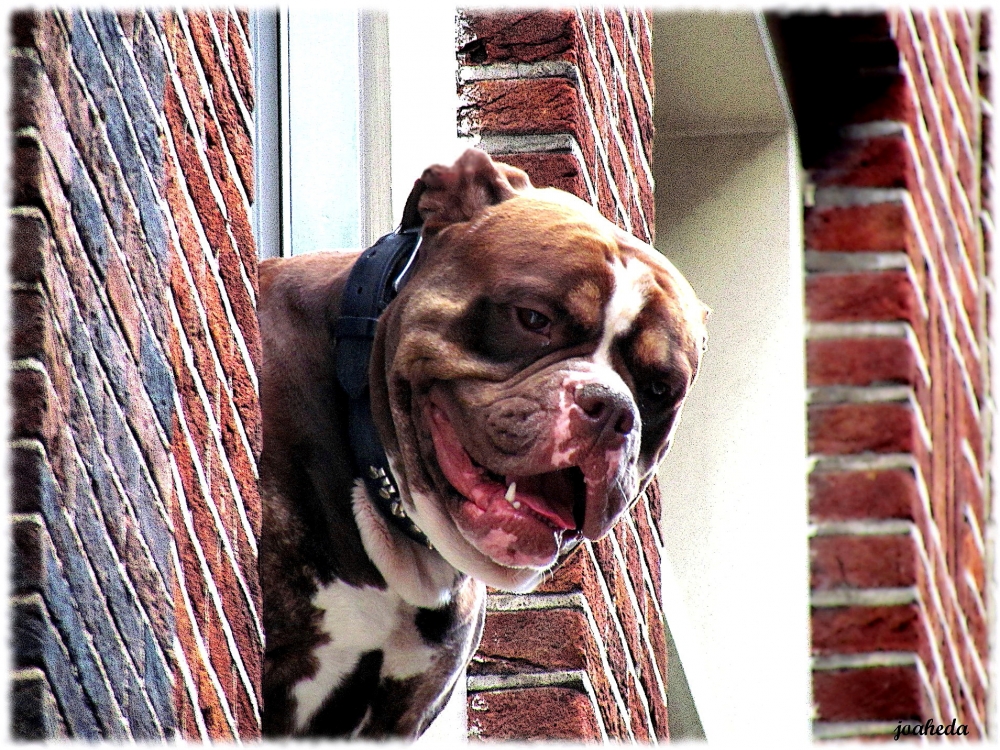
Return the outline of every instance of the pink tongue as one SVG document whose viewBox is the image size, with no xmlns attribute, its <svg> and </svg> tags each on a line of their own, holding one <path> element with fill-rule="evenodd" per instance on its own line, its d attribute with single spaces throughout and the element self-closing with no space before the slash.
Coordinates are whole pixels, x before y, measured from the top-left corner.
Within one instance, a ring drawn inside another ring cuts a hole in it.
<svg viewBox="0 0 1000 750">
<path fill-rule="evenodd" d="M 475 466 L 457 438 L 455 431 L 445 413 L 438 406 L 431 406 L 432 428 L 431 432 L 439 465 L 446 478 L 459 493 L 471 501 L 482 511 L 488 511 L 491 504 L 504 497 L 507 487 L 486 478 L 483 470 Z M 512 481 L 517 482 L 515 501 L 523 504 L 558 528 L 569 530 L 575 528 L 572 507 L 572 490 L 558 474 L 554 473 L 520 479 L 507 477 L 507 486 Z M 565 501 L 554 508 L 542 497 L 550 495 Z"/>
<path fill-rule="evenodd" d="M 484 478 L 482 470 L 474 466 L 466 452 L 459 442 L 456 434 L 448 418 L 438 406 L 431 406 L 431 416 L 433 423 L 432 436 L 439 465 L 446 478 L 459 493 L 473 502 L 483 511 L 487 510 L 498 494 L 502 495 L 505 488 Z"/>
</svg>

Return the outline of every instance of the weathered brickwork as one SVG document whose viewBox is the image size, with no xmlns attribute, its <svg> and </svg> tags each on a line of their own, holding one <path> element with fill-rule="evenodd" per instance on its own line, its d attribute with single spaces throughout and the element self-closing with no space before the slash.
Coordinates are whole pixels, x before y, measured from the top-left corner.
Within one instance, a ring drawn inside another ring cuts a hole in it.
<svg viewBox="0 0 1000 750">
<path fill-rule="evenodd" d="M 258 737 L 262 638 L 256 560 L 260 518 L 256 479 L 261 427 L 257 400 L 256 255 L 248 218 L 252 184 L 251 107 L 246 20 L 233 11 L 175 14 L 94 11 L 21 13 L 12 17 L 11 81 L 14 140 L 11 222 L 11 272 L 13 617 L 12 732 L 20 738 L 64 736 L 115 739 Z"/>
<path fill-rule="evenodd" d="M 164 192 L 171 209 L 173 248 L 170 277 L 172 334 L 169 352 L 178 388 L 178 413 L 173 450 L 177 503 L 175 521 L 180 579 L 177 636 L 188 665 L 177 696 L 181 729 L 186 737 L 254 737 L 260 726 L 260 683 L 263 636 L 257 558 L 260 523 L 256 460 L 261 441 L 256 374 L 260 354 L 256 323 L 256 251 L 249 220 L 249 203 L 253 195 L 251 146 L 253 93 L 240 66 L 247 59 L 249 47 L 242 23 L 235 12 L 164 14 L 160 20 L 167 67 L 163 101 L 165 160 Z"/>
<path fill-rule="evenodd" d="M 534 595 L 514 596 L 491 592 L 483 642 L 469 669 L 468 712 L 470 737 L 484 739 L 604 739 L 647 742 L 666 739 L 666 646 L 659 592 L 661 542 L 658 536 L 659 496 L 653 489 L 600 544 L 587 544 Z M 652 133 L 651 19 L 646 12 L 610 7 L 599 10 L 571 10 L 464 12 L 459 17 L 460 132 L 480 136 L 482 147 L 499 159 L 526 170 L 536 185 L 552 185 L 569 191 L 596 205 L 607 217 L 642 239 L 650 240 L 653 226 Z"/>
<path fill-rule="evenodd" d="M 813 695 L 817 738 L 890 735 L 900 721 L 967 724 L 970 737 L 983 737 L 986 730 L 988 642 L 986 549 L 983 533 L 991 513 L 990 432 L 992 422 L 987 315 L 990 304 L 991 229 L 988 84 L 989 14 L 928 9 L 861 15 L 787 16 L 783 22 L 797 101 L 796 113 L 813 197 L 805 212 L 809 441 L 815 463 L 811 474 Z"/>
</svg>

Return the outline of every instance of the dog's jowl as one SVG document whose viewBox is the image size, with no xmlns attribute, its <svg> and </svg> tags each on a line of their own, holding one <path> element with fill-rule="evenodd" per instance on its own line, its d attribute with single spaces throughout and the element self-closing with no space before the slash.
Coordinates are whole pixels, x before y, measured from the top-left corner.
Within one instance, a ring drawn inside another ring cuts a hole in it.
<svg viewBox="0 0 1000 750">
<path fill-rule="evenodd" d="M 533 188 L 524 173 L 472 150 L 451 167 L 433 166 L 415 183 L 399 232 L 361 254 L 319 253 L 261 263 L 260 314 L 264 350 L 261 389 L 265 433 L 261 469 L 264 515 L 261 563 L 265 621 L 264 728 L 266 735 L 417 737 L 443 707 L 481 635 L 485 584 L 509 591 L 531 591 L 580 540 L 601 538 L 648 485 L 669 444 L 704 349 L 706 309 L 677 270 L 655 250 L 616 227 L 583 202 L 559 190 Z"/>
</svg>

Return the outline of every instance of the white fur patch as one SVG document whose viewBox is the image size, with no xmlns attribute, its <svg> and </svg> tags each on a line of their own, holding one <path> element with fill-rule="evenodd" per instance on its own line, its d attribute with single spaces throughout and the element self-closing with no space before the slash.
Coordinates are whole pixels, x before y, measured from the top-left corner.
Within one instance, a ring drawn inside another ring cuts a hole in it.
<svg viewBox="0 0 1000 750">
<path fill-rule="evenodd" d="M 358 480 L 353 490 L 353 509 L 365 550 L 386 581 L 389 587 L 407 603 L 417 607 L 436 609 L 446 605 L 450 600 L 452 589 L 459 574 L 438 552 L 426 548 L 409 539 L 392 527 L 370 499 L 362 479 Z"/>
<path fill-rule="evenodd" d="M 616 258 L 611 266 L 615 277 L 615 286 L 606 308 L 602 338 L 593 358 L 597 362 L 608 362 L 611 348 L 615 339 L 628 332 L 645 305 L 653 279 L 652 272 L 646 264 L 636 258 L 626 265 Z"/>
<path fill-rule="evenodd" d="M 558 412 L 552 426 L 553 452 L 550 460 L 552 467 L 559 468 L 572 465 L 574 452 L 571 445 L 572 438 L 571 425 L 571 412 L 575 405 L 575 401 L 569 395 L 577 385 L 576 379 L 572 377 L 567 377 L 560 386 Z"/>
<path fill-rule="evenodd" d="M 403 679 L 422 673 L 430 667 L 436 650 L 423 642 L 415 624 L 416 608 L 408 604 L 390 590 L 382 590 L 371 587 L 354 587 L 338 580 L 318 591 L 312 603 L 323 612 L 320 628 L 331 639 L 313 652 L 319 662 L 319 667 L 314 677 L 298 682 L 292 690 L 296 701 L 296 729 L 303 730 L 331 693 L 354 668 L 363 653 L 378 649 L 385 655 L 380 676 Z"/>
</svg>

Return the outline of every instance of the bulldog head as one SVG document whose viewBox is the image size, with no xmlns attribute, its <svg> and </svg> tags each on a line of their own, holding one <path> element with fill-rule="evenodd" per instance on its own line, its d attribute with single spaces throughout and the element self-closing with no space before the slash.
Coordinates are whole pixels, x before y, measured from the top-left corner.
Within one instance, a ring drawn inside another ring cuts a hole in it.
<svg viewBox="0 0 1000 750">
<path fill-rule="evenodd" d="M 493 161 L 481 151 L 469 150 L 451 167 L 431 166 L 415 184 L 403 223 L 424 224 L 417 265 L 408 283 L 386 312 L 376 338 L 371 380 L 373 410 L 408 513 L 451 565 L 496 587 L 516 591 L 531 590 L 566 551 L 582 539 L 600 539 L 646 487 L 669 446 L 684 399 L 695 378 L 706 339 L 707 310 L 678 271 L 654 249 L 619 229 L 585 202 L 557 189 L 535 189 L 522 171 Z"/>
</svg>

